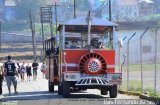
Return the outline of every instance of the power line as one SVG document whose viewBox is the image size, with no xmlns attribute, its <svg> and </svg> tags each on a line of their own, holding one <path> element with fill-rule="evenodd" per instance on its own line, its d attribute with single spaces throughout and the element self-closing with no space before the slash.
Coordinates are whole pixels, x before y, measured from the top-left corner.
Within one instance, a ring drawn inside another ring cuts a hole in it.
<svg viewBox="0 0 160 105">
<path fill-rule="evenodd" d="M 104 1 L 99 7 L 95 9 L 92 13 L 95 13 L 98 9 L 99 11 L 99 8 L 106 2 Z"/>
<path fill-rule="evenodd" d="M 108 1 L 103 1 L 103 3 L 96 9 L 92 12 L 92 14 L 99 10 L 101 7 L 102 9 L 103 4 L 104 6 L 106 2 L 108 5 Z"/>
<path fill-rule="evenodd" d="M 102 9 L 101 7 L 101 11 L 100 9 L 98 13 L 95 13 L 95 16 L 99 15 L 106 6 L 107 4 L 108 6 L 108 3 L 104 5 Z"/>
</svg>

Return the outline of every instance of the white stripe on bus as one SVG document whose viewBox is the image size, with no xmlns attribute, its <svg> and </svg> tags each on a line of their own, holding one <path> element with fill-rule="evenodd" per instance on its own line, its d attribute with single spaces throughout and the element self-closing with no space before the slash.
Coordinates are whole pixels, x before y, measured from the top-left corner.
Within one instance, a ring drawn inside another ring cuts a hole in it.
<svg viewBox="0 0 160 105">
<path fill-rule="evenodd" d="M 62 63 L 62 66 L 73 67 L 78 67 L 78 64 L 72 63 Z M 115 68 L 115 65 L 107 65 L 107 68 Z"/>
</svg>

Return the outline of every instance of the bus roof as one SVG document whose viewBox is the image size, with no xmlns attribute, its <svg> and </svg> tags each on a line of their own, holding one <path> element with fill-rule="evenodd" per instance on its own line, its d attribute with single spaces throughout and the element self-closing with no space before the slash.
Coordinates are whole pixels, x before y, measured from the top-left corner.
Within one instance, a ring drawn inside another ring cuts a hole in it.
<svg viewBox="0 0 160 105">
<path fill-rule="evenodd" d="M 87 33 L 88 27 L 87 29 L 88 23 L 87 18 L 78 18 L 76 19 L 70 20 L 59 25 L 57 30 L 60 30 L 63 24 L 64 26 L 65 24 L 65 31 L 68 32 L 74 32 L 83 33 Z M 110 27 L 118 26 L 119 25 L 115 23 L 107 20 L 103 20 L 99 18 L 97 18 L 93 17 L 91 22 L 92 30 L 90 30 L 94 33 L 102 33 L 104 32 Z"/>
</svg>

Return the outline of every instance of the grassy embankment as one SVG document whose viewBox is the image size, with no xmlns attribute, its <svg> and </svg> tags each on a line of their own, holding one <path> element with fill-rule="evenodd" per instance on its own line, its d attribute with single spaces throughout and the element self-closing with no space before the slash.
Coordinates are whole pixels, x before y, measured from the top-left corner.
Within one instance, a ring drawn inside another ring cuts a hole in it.
<svg viewBox="0 0 160 105">
<path fill-rule="evenodd" d="M 160 92 L 158 89 L 156 93 L 154 93 L 154 86 L 150 86 L 149 84 L 145 82 L 143 85 L 144 87 L 144 93 L 150 96 L 155 97 L 160 99 Z M 130 91 L 132 92 L 141 93 L 141 81 L 139 80 L 131 80 L 129 81 L 130 83 Z M 141 71 L 141 65 L 130 65 L 129 68 L 130 72 L 135 73 L 140 73 Z M 154 73 L 155 68 L 155 64 L 143 64 L 143 72 L 149 71 L 153 71 Z M 123 80 L 122 83 L 122 84 L 119 89 L 122 90 L 128 91 L 127 90 L 127 80 Z M 123 69 L 123 73 L 126 73 L 127 71 L 127 66 L 124 66 Z M 157 71 L 160 71 L 160 64 L 157 64 Z M 160 81 L 158 79 L 157 81 L 157 86 L 158 86 L 160 85 Z M 116 68 L 118 68 L 117 66 Z"/>
</svg>

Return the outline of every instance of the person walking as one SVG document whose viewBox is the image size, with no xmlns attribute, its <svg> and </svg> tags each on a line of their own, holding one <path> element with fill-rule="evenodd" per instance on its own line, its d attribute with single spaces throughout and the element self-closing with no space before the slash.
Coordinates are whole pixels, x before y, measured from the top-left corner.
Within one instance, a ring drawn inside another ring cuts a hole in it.
<svg viewBox="0 0 160 105">
<path fill-rule="evenodd" d="M 11 95 L 11 84 L 12 82 L 14 86 L 14 90 L 16 94 L 17 92 L 17 85 L 16 74 L 18 77 L 18 71 L 17 71 L 15 63 L 12 61 L 12 58 L 9 54 L 8 59 L 9 60 L 4 63 L 4 71 L 3 72 L 6 77 L 7 86 L 8 86 L 9 95 Z"/>
<path fill-rule="evenodd" d="M 21 72 L 20 71 L 20 66 L 18 62 L 17 64 L 18 76 L 18 80 L 20 76 L 21 79 L 22 80 Z"/>
<path fill-rule="evenodd" d="M 2 94 L 2 90 L 3 78 L 3 64 L 0 64 L 0 96 Z"/>
<path fill-rule="evenodd" d="M 30 81 L 30 77 L 32 76 L 31 69 L 31 65 L 30 67 L 29 62 L 26 67 L 27 77 L 27 81 Z"/>
<path fill-rule="evenodd" d="M 21 81 L 24 81 L 25 79 L 24 80 L 26 71 L 25 64 L 24 62 L 23 62 L 20 68 L 20 72 L 22 79 L 21 77 Z"/>
<path fill-rule="evenodd" d="M 46 65 L 44 61 L 43 64 L 41 66 L 42 78 L 45 78 L 46 69 Z"/>
<path fill-rule="evenodd" d="M 39 66 L 38 61 L 37 63 L 35 59 L 33 63 L 32 62 L 33 74 L 33 81 L 36 81 L 37 77 L 37 73 L 38 67 Z"/>
</svg>

